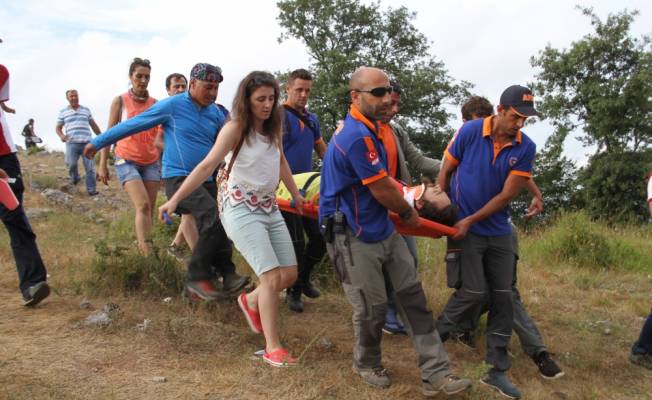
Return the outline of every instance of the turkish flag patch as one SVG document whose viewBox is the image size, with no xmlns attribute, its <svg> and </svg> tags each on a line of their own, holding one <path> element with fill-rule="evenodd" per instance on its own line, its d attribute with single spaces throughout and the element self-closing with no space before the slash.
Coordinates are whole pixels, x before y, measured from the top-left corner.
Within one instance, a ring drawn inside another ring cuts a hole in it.
<svg viewBox="0 0 652 400">
<path fill-rule="evenodd" d="M 368 151 L 366 154 L 367 159 L 370 163 L 374 163 L 372 162 L 377 159 L 378 155 L 377 152 L 372 150 L 373 151 Z"/>
</svg>

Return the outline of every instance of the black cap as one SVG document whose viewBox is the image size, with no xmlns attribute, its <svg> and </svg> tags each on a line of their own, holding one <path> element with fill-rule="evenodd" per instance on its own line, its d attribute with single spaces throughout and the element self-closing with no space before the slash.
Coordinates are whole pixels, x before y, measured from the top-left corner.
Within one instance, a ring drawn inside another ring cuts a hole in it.
<svg viewBox="0 0 652 400">
<path fill-rule="evenodd" d="M 500 105 L 507 108 L 511 107 L 519 114 L 527 117 L 536 116 L 541 117 L 541 115 L 534 107 L 534 97 L 531 90 L 526 87 L 518 85 L 513 85 L 505 89 L 500 98 Z"/>
</svg>

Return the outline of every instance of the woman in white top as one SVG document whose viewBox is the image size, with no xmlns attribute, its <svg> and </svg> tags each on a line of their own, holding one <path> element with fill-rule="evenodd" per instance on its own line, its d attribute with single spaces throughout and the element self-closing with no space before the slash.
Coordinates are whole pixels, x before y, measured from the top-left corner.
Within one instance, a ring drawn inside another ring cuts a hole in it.
<svg viewBox="0 0 652 400">
<path fill-rule="evenodd" d="M 297 207 L 301 211 L 304 200 L 295 184 L 289 167 L 283 153 L 282 138 L 282 111 L 279 105 L 280 88 L 274 77 L 266 72 L 254 71 L 241 81 L 233 103 L 231 119 L 220 131 L 215 144 L 205 159 L 195 168 L 172 198 L 158 209 L 161 216 L 172 213 L 180 200 L 187 196 L 209 177 L 223 160 L 231 166 L 228 178 L 220 187 L 222 223 L 229 237 L 260 279 L 260 285 L 249 294 L 242 293 L 237 300 L 252 331 L 264 334 L 266 345 L 263 360 L 274 366 L 286 366 L 295 364 L 296 360 L 281 345 L 277 327 L 279 303 L 279 293 L 294 283 L 297 277 L 297 264 L 290 236 L 275 200 L 275 192 L 280 178 L 291 193 Z M 236 156 L 231 164 L 234 152 Z"/>
</svg>

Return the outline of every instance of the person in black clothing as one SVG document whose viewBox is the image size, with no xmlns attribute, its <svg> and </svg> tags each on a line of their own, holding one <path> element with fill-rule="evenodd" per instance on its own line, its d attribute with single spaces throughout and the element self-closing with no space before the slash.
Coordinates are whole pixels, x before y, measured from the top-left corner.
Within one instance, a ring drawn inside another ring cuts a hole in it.
<svg viewBox="0 0 652 400">
<path fill-rule="evenodd" d="M 11 210 L 0 203 L 0 218 L 7 229 L 19 277 L 19 285 L 23 298 L 23 306 L 35 306 L 49 295 L 50 289 L 46 282 L 47 274 L 36 243 L 36 236 L 32 230 L 23 208 L 23 194 L 24 188 L 20 166 L 8 127 L 4 120 L 4 112 L 15 113 L 14 109 L 9 107 L 5 104 L 9 99 L 9 71 L 0 63 L 0 178 L 8 183 L 19 203 L 15 209 Z"/>
<path fill-rule="evenodd" d="M 34 132 L 34 119 L 30 118 L 26 124 L 23 129 L 22 134 L 25 138 L 25 148 L 28 149 L 32 147 L 36 147 L 37 139 L 38 139 Z"/>
</svg>

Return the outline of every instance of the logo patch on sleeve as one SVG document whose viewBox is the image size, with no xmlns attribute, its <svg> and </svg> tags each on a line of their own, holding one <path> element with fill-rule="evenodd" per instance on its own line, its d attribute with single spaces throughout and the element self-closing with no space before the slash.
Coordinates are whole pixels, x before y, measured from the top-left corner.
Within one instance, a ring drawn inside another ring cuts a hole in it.
<svg viewBox="0 0 652 400">
<path fill-rule="evenodd" d="M 509 159 L 509 163 L 510 167 L 512 167 L 517 163 L 518 159 L 517 157 L 510 157 Z"/>
<path fill-rule="evenodd" d="M 376 165 L 379 161 L 377 152 L 373 150 L 366 152 L 366 157 L 369 162 L 373 165 Z"/>
</svg>

